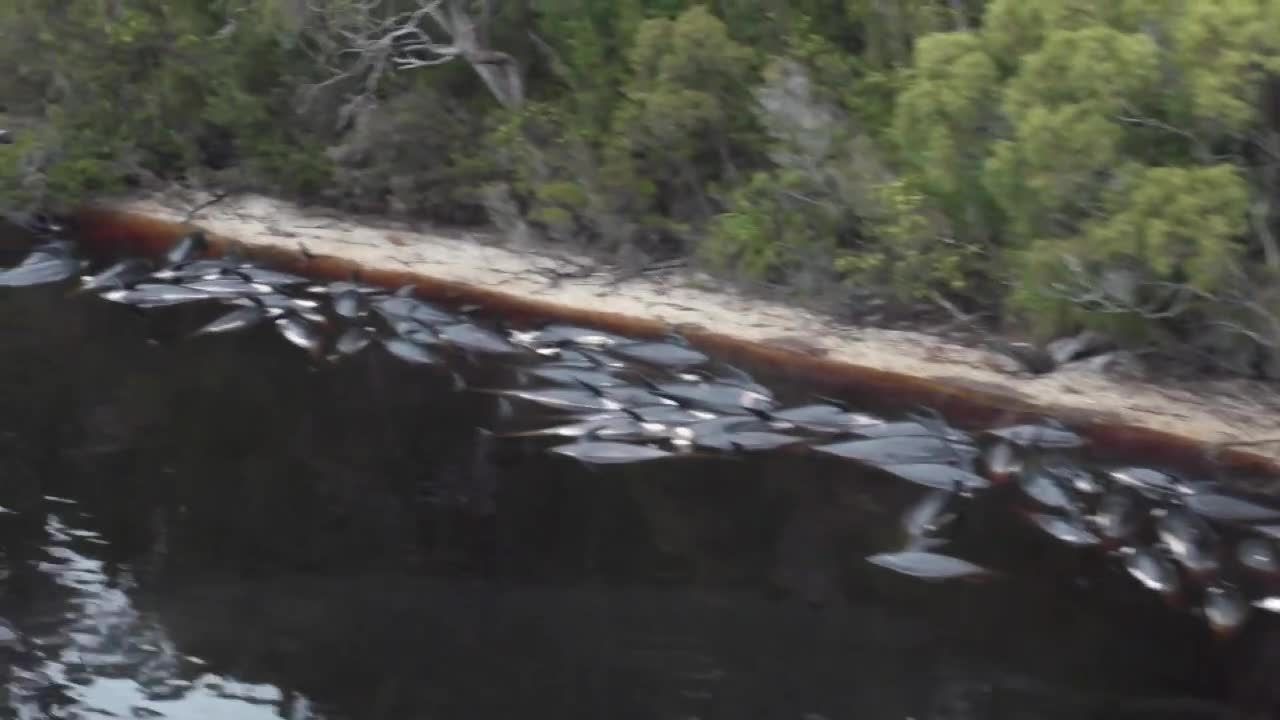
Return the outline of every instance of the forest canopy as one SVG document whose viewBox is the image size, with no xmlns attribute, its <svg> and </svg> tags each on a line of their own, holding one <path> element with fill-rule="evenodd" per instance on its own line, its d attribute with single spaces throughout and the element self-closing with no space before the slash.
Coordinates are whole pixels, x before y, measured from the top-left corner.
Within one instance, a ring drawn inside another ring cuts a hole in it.
<svg viewBox="0 0 1280 720">
<path fill-rule="evenodd" d="M 272 194 L 351 210 L 401 214 L 449 224 L 488 224 L 631 261 L 682 256 L 724 276 L 813 296 L 945 303 L 1042 337 L 1086 327 L 1103 328 L 1140 342 L 1198 347 L 1242 373 L 1280 373 L 1280 1 L 1252 0 L 573 0 L 12 0 L 0 6 L 0 98 L 15 143 L 0 147 L 0 205 L 60 207 L 122 190 L 177 182 Z"/>
</svg>

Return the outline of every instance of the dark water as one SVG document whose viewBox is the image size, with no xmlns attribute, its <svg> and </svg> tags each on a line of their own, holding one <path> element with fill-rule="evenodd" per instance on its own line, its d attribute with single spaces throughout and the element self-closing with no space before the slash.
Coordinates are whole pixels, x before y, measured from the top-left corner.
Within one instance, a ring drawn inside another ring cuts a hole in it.
<svg viewBox="0 0 1280 720">
<path fill-rule="evenodd" d="M 28 645 L 7 657 L 6 717 L 335 718 L 634 718 L 638 719 L 1107 718 L 1225 717 L 1220 708 L 1255 704 L 1275 673 L 1264 657 L 1275 636 L 1269 621 L 1231 643 L 1214 643 L 1197 620 L 1170 611 L 1111 567 L 1068 552 L 978 509 L 962 544 L 1010 572 L 984 585 L 926 585 L 875 573 L 861 558 L 892 546 L 898 516 L 920 493 L 820 458 L 781 454 L 588 471 L 570 461 L 477 433 L 497 422 L 493 400 L 450 390 L 445 379 L 373 352 L 321 370 L 267 328 L 237 336 L 179 339 L 211 315 L 191 308 L 139 315 L 92 298 L 69 298 L 61 285 L 0 291 L 0 507 L 0 613 L 25 633 Z M 501 377 L 495 366 L 468 368 L 474 378 Z"/>
</svg>

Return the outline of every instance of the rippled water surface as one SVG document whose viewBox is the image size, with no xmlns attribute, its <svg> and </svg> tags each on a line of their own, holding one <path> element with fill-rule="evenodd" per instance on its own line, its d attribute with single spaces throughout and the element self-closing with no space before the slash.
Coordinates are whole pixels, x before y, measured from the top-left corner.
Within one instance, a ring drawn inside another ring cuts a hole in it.
<svg viewBox="0 0 1280 720">
<path fill-rule="evenodd" d="M 58 286 L 0 290 L 0 613 L 24 635 L 22 648 L 0 649 L 4 714 L 19 718 L 501 718 L 772 719 L 1225 717 L 1220 705 L 1259 693 L 1261 631 L 1226 646 L 1122 577 L 1049 545 L 1025 529 L 976 513 L 960 543 L 1019 570 L 980 585 L 926 585 L 875 573 L 861 558 L 890 546 L 899 515 L 919 494 L 819 458 L 783 453 L 588 470 L 571 461 L 477 432 L 499 422 L 493 397 L 451 391 L 449 379 L 374 352 L 321 368 L 265 327 L 241 335 L 183 339 L 211 315 L 195 308 L 141 315 Z M 474 386 L 502 376 L 500 364 L 465 368 Z"/>
</svg>

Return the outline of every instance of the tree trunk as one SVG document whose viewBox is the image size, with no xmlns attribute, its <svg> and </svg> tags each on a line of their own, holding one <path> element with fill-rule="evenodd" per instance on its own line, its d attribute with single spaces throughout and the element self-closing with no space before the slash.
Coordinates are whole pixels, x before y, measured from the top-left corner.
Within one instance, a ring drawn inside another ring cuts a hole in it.
<svg viewBox="0 0 1280 720">
<path fill-rule="evenodd" d="M 454 46 L 458 49 L 461 56 L 477 73 L 500 104 L 509 109 L 517 109 L 524 104 L 524 85 L 522 71 L 516 59 L 507 53 L 487 49 L 482 41 L 482 37 L 488 34 L 487 28 L 478 32 L 476 24 L 463 7 L 465 0 L 449 0 L 446 11 L 433 13 L 433 17 L 451 35 Z M 486 14 L 492 11 L 487 1 L 484 6 Z"/>
<path fill-rule="evenodd" d="M 1280 196 L 1280 76 L 1268 75 L 1263 84 L 1260 102 L 1266 128 L 1253 140 L 1262 151 L 1257 176 L 1259 180 L 1259 199 L 1254 205 L 1251 219 L 1254 225 L 1254 230 L 1261 243 L 1267 268 L 1274 271 L 1280 269 L 1280 252 L 1275 235 L 1280 218 L 1275 202 Z"/>
</svg>

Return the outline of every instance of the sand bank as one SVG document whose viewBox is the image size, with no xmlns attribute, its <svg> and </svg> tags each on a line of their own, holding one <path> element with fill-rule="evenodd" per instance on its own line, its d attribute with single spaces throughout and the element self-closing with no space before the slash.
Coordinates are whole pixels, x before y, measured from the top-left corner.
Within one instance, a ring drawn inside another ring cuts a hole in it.
<svg viewBox="0 0 1280 720">
<path fill-rule="evenodd" d="M 592 261 L 542 247 L 514 246 L 491 234 L 426 229 L 382 218 L 357 217 L 254 195 L 228 197 L 188 214 L 208 197 L 172 192 L 112 203 L 84 216 L 88 234 L 104 241 L 121 230 L 107 228 L 127 212 L 167 224 L 188 222 L 252 252 L 261 251 L 290 265 L 323 265 L 326 257 L 361 267 L 368 276 L 424 278 L 456 298 L 469 298 L 508 313 L 519 307 L 525 316 L 548 316 L 648 334 L 675 325 L 695 343 L 748 365 L 780 368 L 835 391 L 868 392 L 880 387 L 903 393 L 903 399 L 958 410 L 978 422 L 1000 421 L 1035 412 L 1053 413 L 1090 434 L 1132 450 L 1167 453 L 1168 442 L 1178 444 L 1176 461 L 1186 463 L 1204 454 L 1198 444 L 1252 442 L 1280 437 L 1280 393 L 1274 386 L 1246 381 L 1204 382 L 1190 388 L 1085 369 L 1065 369 L 1040 377 L 1012 374 L 988 351 L 958 345 L 925 333 L 850 326 L 808 310 L 738 294 L 697 273 L 675 270 L 626 278 L 595 271 Z M 1268 461 L 1280 460 L 1280 442 L 1233 451 L 1234 464 L 1260 471 Z M 303 257 L 300 246 L 321 259 Z"/>
</svg>

